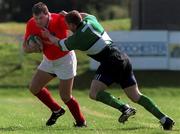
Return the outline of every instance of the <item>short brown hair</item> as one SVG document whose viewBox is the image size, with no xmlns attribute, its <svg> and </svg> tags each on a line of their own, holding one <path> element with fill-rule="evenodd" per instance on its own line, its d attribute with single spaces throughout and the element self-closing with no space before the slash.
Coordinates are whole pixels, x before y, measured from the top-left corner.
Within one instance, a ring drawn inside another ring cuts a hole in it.
<svg viewBox="0 0 180 134">
<path fill-rule="evenodd" d="M 42 2 L 39 2 L 35 4 L 32 8 L 32 13 L 36 15 L 39 15 L 41 13 L 48 14 L 49 11 L 46 5 Z"/>
<path fill-rule="evenodd" d="M 76 24 L 74 25 L 79 25 L 82 20 L 82 18 L 79 12 L 75 10 L 71 11 L 65 16 L 65 18 L 66 22 L 70 24 L 71 23 Z"/>
</svg>

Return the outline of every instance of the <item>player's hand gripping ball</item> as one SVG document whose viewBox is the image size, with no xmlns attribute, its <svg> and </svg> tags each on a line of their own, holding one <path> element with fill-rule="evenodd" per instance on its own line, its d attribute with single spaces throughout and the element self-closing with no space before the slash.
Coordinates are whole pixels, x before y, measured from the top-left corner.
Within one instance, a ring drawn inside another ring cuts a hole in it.
<svg viewBox="0 0 180 134">
<path fill-rule="evenodd" d="M 41 52 L 43 48 L 42 40 L 40 39 L 41 38 L 35 35 L 30 35 L 27 41 L 27 45 L 31 48 L 29 49 L 32 49 L 33 52 Z"/>
</svg>

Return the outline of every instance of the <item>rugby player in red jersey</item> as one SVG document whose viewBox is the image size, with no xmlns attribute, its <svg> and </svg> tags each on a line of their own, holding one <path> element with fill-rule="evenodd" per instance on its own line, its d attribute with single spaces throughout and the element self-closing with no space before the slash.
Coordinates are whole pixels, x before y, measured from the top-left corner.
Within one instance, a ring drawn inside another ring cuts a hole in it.
<svg viewBox="0 0 180 134">
<path fill-rule="evenodd" d="M 76 99 L 72 95 L 72 90 L 74 78 L 76 74 L 77 60 L 74 51 L 67 51 L 63 52 L 56 46 L 51 44 L 48 38 L 44 37 L 41 32 L 42 28 L 47 28 L 53 35 L 61 39 L 67 37 L 67 27 L 64 21 L 64 16 L 59 14 L 54 13 L 50 13 L 47 7 L 44 3 L 40 2 L 32 6 L 32 11 L 33 17 L 29 19 L 26 26 L 26 30 L 24 38 L 23 47 L 24 52 L 29 53 L 38 53 L 43 52 L 43 59 L 36 72 L 33 78 L 29 88 L 32 94 L 34 95 L 52 111 L 52 115 L 51 116 L 46 123 L 47 126 L 50 126 L 56 123 L 56 119 L 65 113 L 65 111 L 57 102 L 51 95 L 49 91 L 46 86 L 49 81 L 56 77 L 60 79 L 59 89 L 59 93 L 63 102 L 67 105 L 76 122 L 74 125 L 77 127 L 81 127 L 86 126 L 85 118 L 80 110 L 80 107 Z M 41 40 L 41 44 L 38 45 L 34 43 L 29 44 L 29 38 L 32 36 L 38 36 Z"/>
</svg>

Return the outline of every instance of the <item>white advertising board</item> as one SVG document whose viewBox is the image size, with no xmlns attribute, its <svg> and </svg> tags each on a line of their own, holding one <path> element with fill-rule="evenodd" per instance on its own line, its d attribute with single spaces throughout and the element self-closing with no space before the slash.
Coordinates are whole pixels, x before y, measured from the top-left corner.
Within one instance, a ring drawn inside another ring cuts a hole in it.
<svg viewBox="0 0 180 134">
<path fill-rule="evenodd" d="M 169 32 L 169 69 L 172 70 L 180 70 L 180 32 Z"/>
<path fill-rule="evenodd" d="M 129 31 L 131 32 L 125 31 L 121 31 L 123 32 L 118 31 L 116 32 L 110 32 L 108 33 L 114 42 L 114 44 L 118 46 L 121 50 L 127 53 L 131 59 L 132 63 L 134 69 L 138 70 L 139 69 L 144 70 L 151 69 L 168 69 L 169 66 L 168 59 L 168 33 L 167 31 Z M 98 67 L 99 63 L 93 60 L 91 60 L 90 63 L 90 69 L 94 70 Z"/>
</svg>

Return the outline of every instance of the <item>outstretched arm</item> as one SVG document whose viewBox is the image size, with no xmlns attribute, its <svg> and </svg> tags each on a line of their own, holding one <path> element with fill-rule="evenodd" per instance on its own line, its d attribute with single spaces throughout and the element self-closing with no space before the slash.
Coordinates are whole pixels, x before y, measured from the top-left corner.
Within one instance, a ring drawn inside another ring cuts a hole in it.
<svg viewBox="0 0 180 134">
<path fill-rule="evenodd" d="M 49 40 L 52 44 L 53 45 L 55 45 L 59 47 L 62 51 L 69 51 L 74 50 L 76 49 L 75 44 L 77 44 L 76 41 L 75 37 L 73 35 L 67 38 L 61 39 L 58 38 L 54 36 L 46 29 L 42 30 L 44 31 L 41 31 L 44 37 L 48 38 Z"/>
<path fill-rule="evenodd" d="M 48 38 L 53 44 L 59 47 L 60 47 L 58 43 L 60 39 L 52 35 L 48 30 L 48 29 L 45 28 L 41 31 L 43 36 Z"/>
<path fill-rule="evenodd" d="M 65 16 L 69 13 L 67 12 L 63 10 L 60 12 L 58 13 L 64 16 Z M 81 17 L 84 18 L 90 14 L 86 13 L 80 12 Z"/>
<path fill-rule="evenodd" d="M 64 16 L 68 14 L 68 12 L 67 12 L 63 10 L 60 12 L 58 13 Z"/>
<path fill-rule="evenodd" d="M 84 18 L 90 14 L 87 13 L 80 13 L 81 17 Z"/>
</svg>

